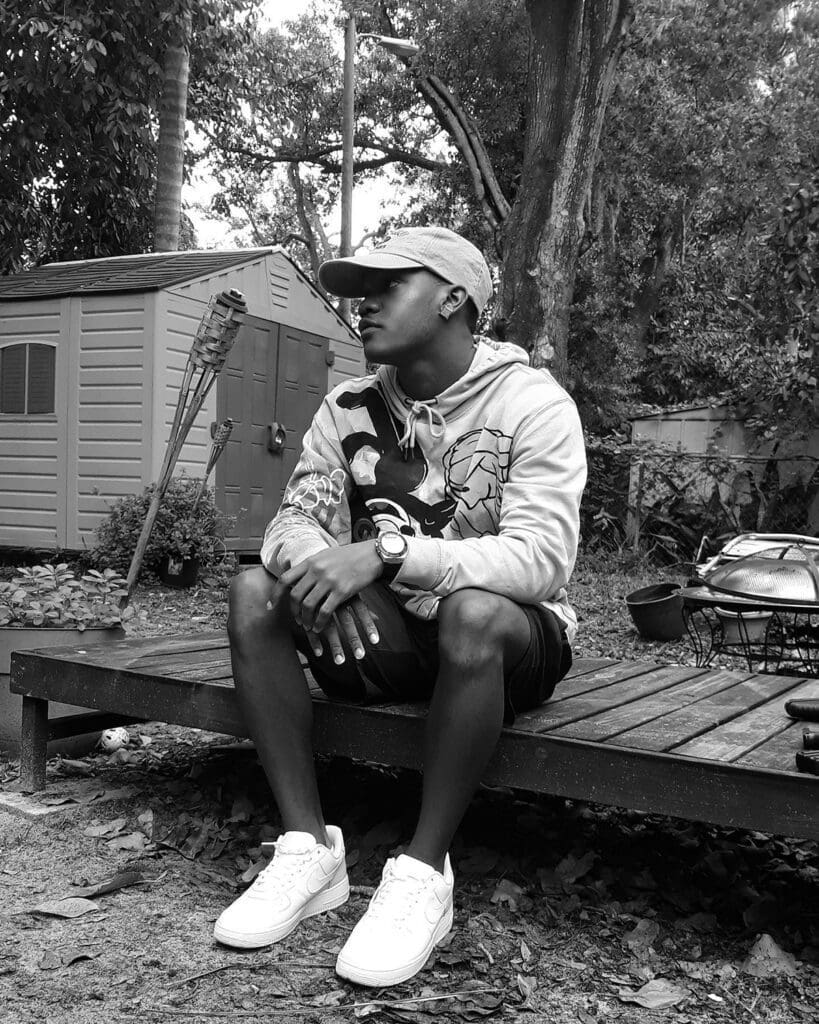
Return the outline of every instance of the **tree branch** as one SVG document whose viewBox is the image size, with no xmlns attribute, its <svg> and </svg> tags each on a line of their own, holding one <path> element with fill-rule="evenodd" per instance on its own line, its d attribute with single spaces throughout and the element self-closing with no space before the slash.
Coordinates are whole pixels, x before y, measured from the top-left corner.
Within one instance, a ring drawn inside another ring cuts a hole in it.
<svg viewBox="0 0 819 1024">
<path fill-rule="evenodd" d="M 247 157 L 261 165 L 312 163 L 329 172 L 340 172 L 340 162 L 326 160 L 331 154 L 341 152 L 341 143 L 328 143 L 322 146 L 280 150 L 265 153 L 246 146 L 218 141 L 214 134 L 205 130 L 205 135 L 213 145 L 218 146 L 221 151 Z M 359 159 L 354 165 L 356 170 L 368 169 L 396 162 L 434 171 L 445 170 L 451 167 L 449 163 L 424 156 L 419 152 L 389 145 L 365 136 L 355 135 L 354 144 L 359 149 L 381 152 L 383 157 L 368 161 Z"/>
<path fill-rule="evenodd" d="M 509 216 L 510 206 L 501 189 L 479 131 L 453 94 L 436 76 L 423 74 L 416 57 L 403 57 L 398 57 L 411 73 L 416 88 L 426 101 L 439 124 L 452 138 L 467 166 L 476 196 L 480 203 L 485 218 L 497 237 L 501 226 Z M 386 5 L 382 2 L 379 6 L 379 16 L 382 27 L 393 37 L 397 34 Z"/>
</svg>

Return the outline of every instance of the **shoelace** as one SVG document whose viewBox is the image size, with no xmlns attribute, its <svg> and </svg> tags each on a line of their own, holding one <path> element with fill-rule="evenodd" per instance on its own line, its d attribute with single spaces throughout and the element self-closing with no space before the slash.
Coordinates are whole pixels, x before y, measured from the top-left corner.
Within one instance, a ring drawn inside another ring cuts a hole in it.
<svg viewBox="0 0 819 1024">
<path fill-rule="evenodd" d="M 253 884 L 253 889 L 259 892 L 265 892 L 277 887 L 288 884 L 310 861 L 313 851 L 296 851 L 281 849 L 278 840 L 271 843 L 263 843 L 263 848 L 273 847 L 275 852 L 270 862 L 259 874 Z"/>
<path fill-rule="evenodd" d="M 377 920 L 386 919 L 398 926 L 406 926 L 407 920 L 427 887 L 427 881 L 411 877 L 396 877 L 390 869 L 383 879 L 368 909 L 368 916 Z"/>
<path fill-rule="evenodd" d="M 417 422 L 422 415 L 426 416 L 428 428 L 433 439 L 439 439 L 445 432 L 446 422 L 441 412 L 430 404 L 416 400 L 411 403 L 408 413 L 404 432 L 398 442 L 399 447 L 404 449 L 405 454 L 415 447 Z M 437 421 L 438 427 L 437 431 L 435 425 Z"/>
</svg>

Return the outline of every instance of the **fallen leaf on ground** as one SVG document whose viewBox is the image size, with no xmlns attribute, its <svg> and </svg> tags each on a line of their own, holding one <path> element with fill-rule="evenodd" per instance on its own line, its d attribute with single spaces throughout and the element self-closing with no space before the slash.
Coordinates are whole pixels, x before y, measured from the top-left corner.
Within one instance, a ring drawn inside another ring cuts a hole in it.
<svg viewBox="0 0 819 1024">
<path fill-rule="evenodd" d="M 505 878 L 500 880 L 491 897 L 492 904 L 507 903 L 511 910 L 516 910 L 518 905 L 518 901 L 524 892 L 523 888 L 512 881 Z"/>
<path fill-rule="evenodd" d="M 65 758 L 61 759 L 57 767 L 62 772 L 67 775 L 90 775 L 92 771 L 92 767 L 84 761 Z"/>
<path fill-rule="evenodd" d="M 83 887 L 76 890 L 75 895 L 86 898 L 99 896 L 116 891 L 143 881 L 146 877 L 139 871 L 125 871 L 117 874 L 111 878 L 96 884 Z"/>
<path fill-rule="evenodd" d="M 43 970 L 51 970 L 69 966 L 79 961 L 93 959 L 99 956 L 101 952 L 78 946 L 60 950 L 49 950 L 45 952 L 38 965 Z"/>
<path fill-rule="evenodd" d="M 78 897 L 69 897 L 62 899 L 47 901 L 35 907 L 29 912 L 66 918 L 75 918 L 89 912 L 99 910 L 99 906 L 91 900 Z"/>
<path fill-rule="evenodd" d="M 120 794 L 124 797 L 131 795 L 132 791 L 128 787 L 115 790 L 110 790 L 100 789 L 88 792 L 82 795 L 78 801 L 82 804 L 88 804 L 104 797 L 107 795 L 110 799 L 115 799 L 119 798 Z"/>
<path fill-rule="evenodd" d="M 587 851 L 582 857 L 576 858 L 570 854 L 561 861 L 555 868 L 555 874 L 566 884 L 572 884 L 590 871 L 598 855 L 593 851 Z"/>
<path fill-rule="evenodd" d="M 337 989 L 320 995 L 311 1002 L 317 1006 L 338 1006 L 342 1004 L 346 997 L 345 991 L 341 989 Z"/>
<path fill-rule="evenodd" d="M 518 973 L 516 979 L 518 990 L 523 998 L 521 1008 L 531 1008 L 532 1004 L 532 998 L 537 988 L 538 981 L 535 976 L 522 975 Z"/>
<path fill-rule="evenodd" d="M 770 935 L 764 933 L 758 937 L 741 968 L 741 972 L 755 977 L 768 978 L 779 976 L 791 976 L 797 973 L 796 957 L 780 948 Z"/>
<path fill-rule="evenodd" d="M 636 991 L 622 989 L 618 990 L 618 998 L 624 1002 L 635 1003 L 649 1009 L 661 1009 L 674 1006 L 686 999 L 690 994 L 688 990 L 665 979 L 654 979 Z"/>
<path fill-rule="evenodd" d="M 133 752 L 129 751 L 123 747 L 112 752 L 107 759 L 109 764 L 125 764 L 136 763 L 140 761 L 139 753 L 135 751 Z"/>
<path fill-rule="evenodd" d="M 714 969 L 711 964 L 695 962 L 696 961 L 678 961 L 678 968 L 688 977 L 694 980 L 705 981 L 710 981 L 714 975 Z"/>
<path fill-rule="evenodd" d="M 654 921 L 647 919 L 640 919 L 633 929 L 624 935 L 623 942 L 630 951 L 636 954 L 643 954 L 654 944 L 660 933 L 659 925 Z"/>
<path fill-rule="evenodd" d="M 244 871 L 240 877 L 240 880 L 245 883 L 252 882 L 266 865 L 268 862 L 268 857 L 262 857 L 254 862 Z"/>
<path fill-rule="evenodd" d="M 126 851 L 141 852 L 149 845 L 149 841 L 143 832 L 135 832 L 125 835 L 116 837 L 108 840 L 106 844 L 108 848 L 114 851 L 118 851 L 122 850 Z"/>
<path fill-rule="evenodd" d="M 234 800 L 228 821 L 237 823 L 250 822 L 254 807 L 252 801 L 245 795 L 241 794 Z"/>
<path fill-rule="evenodd" d="M 118 818 L 113 821 L 89 826 L 84 830 L 84 835 L 95 838 L 104 837 L 111 837 L 120 833 L 126 824 L 126 818 Z"/>
</svg>

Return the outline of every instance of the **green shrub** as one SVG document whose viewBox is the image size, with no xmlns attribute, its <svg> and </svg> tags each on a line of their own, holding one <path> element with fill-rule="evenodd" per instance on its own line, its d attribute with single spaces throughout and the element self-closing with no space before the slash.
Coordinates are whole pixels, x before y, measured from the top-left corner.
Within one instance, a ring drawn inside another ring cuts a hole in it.
<svg viewBox="0 0 819 1024">
<path fill-rule="evenodd" d="M 660 564 L 678 564 L 692 561 L 704 536 L 717 550 L 726 539 L 744 530 L 737 511 L 725 502 L 720 495 L 720 484 L 736 472 L 736 467 L 714 450 L 700 456 L 646 441 L 632 442 L 623 434 L 612 433 L 604 437 L 587 437 L 588 481 L 581 506 L 581 536 L 585 550 L 622 553 L 628 548 L 635 554 L 642 552 Z M 636 547 L 628 529 L 630 516 L 632 530 L 639 528 L 639 541 Z M 639 481 L 632 494 L 630 488 L 632 470 Z"/>
<path fill-rule="evenodd" d="M 120 624 L 130 613 L 120 611 L 119 601 L 125 594 L 125 580 L 110 568 L 100 572 L 92 570 L 78 578 L 65 562 L 57 565 L 47 564 L 20 568 L 9 582 L 0 582 L 0 627 L 46 627 L 83 630 L 87 628 L 113 627 Z"/>
<path fill-rule="evenodd" d="M 222 539 L 229 523 L 216 506 L 212 488 L 206 489 L 194 512 L 194 504 L 200 485 L 200 481 L 180 476 L 172 479 L 162 499 L 143 560 L 143 568 L 154 571 L 169 555 L 179 559 L 198 557 L 201 567 L 207 568 L 222 558 L 225 550 Z M 90 554 L 93 564 L 109 566 L 122 572 L 127 572 L 157 485 L 151 484 L 140 494 L 121 498 L 113 505 L 109 514 L 96 530 L 96 543 Z"/>
</svg>

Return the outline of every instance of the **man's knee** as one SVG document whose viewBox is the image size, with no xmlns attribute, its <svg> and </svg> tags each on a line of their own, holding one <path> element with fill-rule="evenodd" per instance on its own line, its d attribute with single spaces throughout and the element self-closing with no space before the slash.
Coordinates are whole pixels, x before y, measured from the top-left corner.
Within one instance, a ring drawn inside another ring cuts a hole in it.
<svg viewBox="0 0 819 1024">
<path fill-rule="evenodd" d="M 476 589 L 465 589 L 451 594 L 439 603 L 439 650 L 442 657 L 459 659 L 463 658 L 472 661 L 478 658 L 502 658 L 509 634 L 514 630 L 513 602 L 499 595 Z"/>
<path fill-rule="evenodd" d="M 231 581 L 229 592 L 227 629 L 231 640 L 235 642 L 250 634 L 257 634 L 260 629 L 271 631 L 277 628 L 288 628 L 287 618 L 288 602 L 287 590 L 261 566 L 237 574 Z"/>
</svg>

